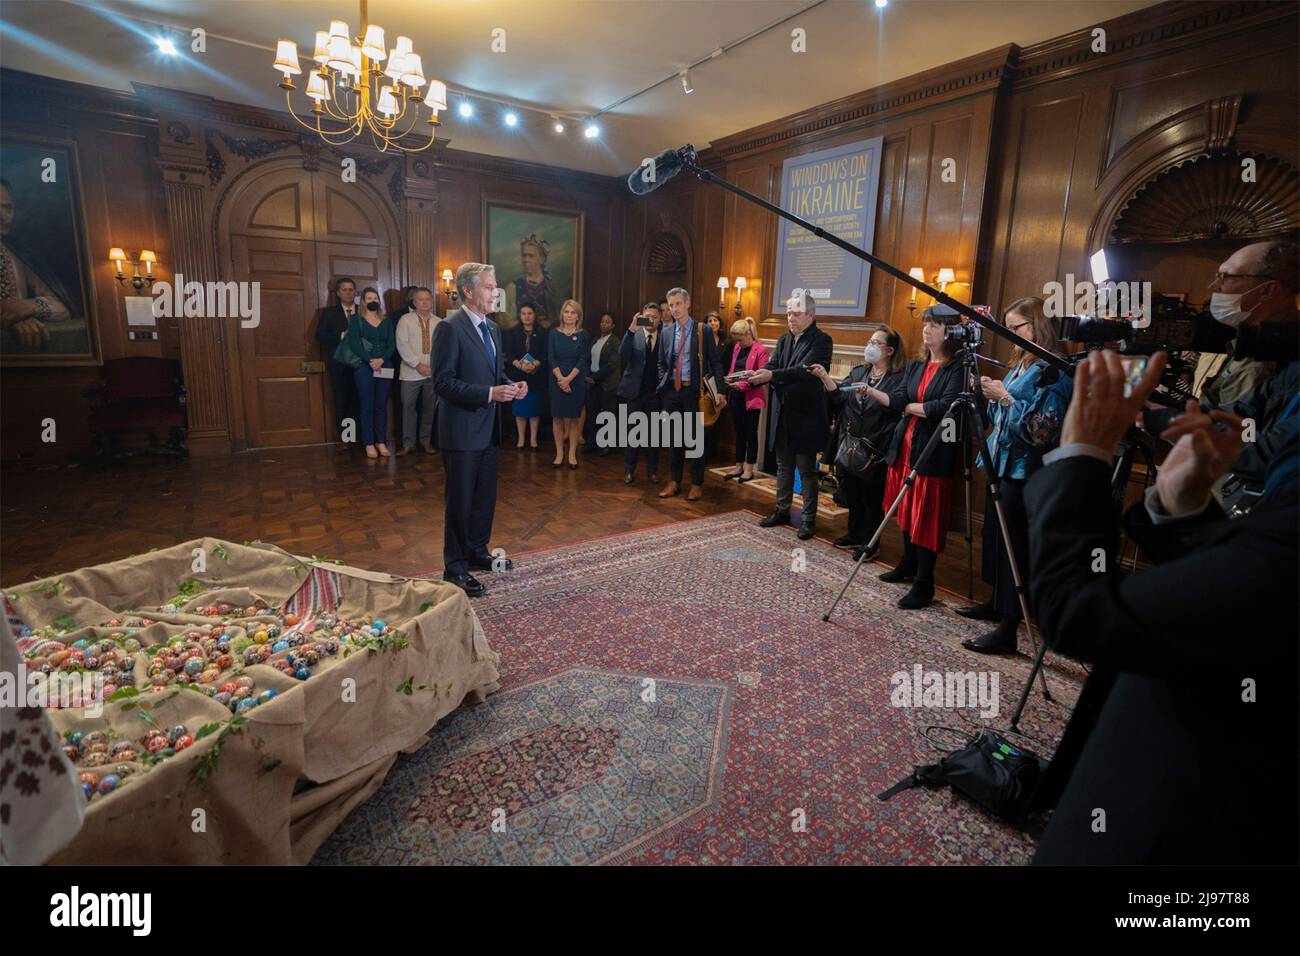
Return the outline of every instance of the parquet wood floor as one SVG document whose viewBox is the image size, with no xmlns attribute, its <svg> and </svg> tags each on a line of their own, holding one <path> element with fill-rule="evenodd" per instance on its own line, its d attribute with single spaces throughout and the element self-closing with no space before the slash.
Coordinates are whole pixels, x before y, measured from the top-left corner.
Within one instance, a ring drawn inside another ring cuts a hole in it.
<svg viewBox="0 0 1300 956">
<path fill-rule="evenodd" d="M 353 565 L 402 574 L 430 571 L 442 567 L 443 475 L 441 457 L 422 454 L 372 461 L 337 444 L 253 451 L 229 457 L 177 461 L 141 458 L 106 466 L 60 466 L 6 465 L 0 473 L 0 581 L 7 585 L 112 560 L 205 535 L 237 541 L 259 538 L 296 553 L 343 560 Z M 500 451 L 499 490 L 492 545 L 514 554 L 741 508 L 767 514 L 773 505 L 771 496 L 707 476 L 702 500 L 657 499 L 662 483 L 650 485 L 642 462 L 637 482 L 624 486 L 621 456 L 581 456 L 579 470 L 552 469 L 553 447 L 519 452 L 512 445 Z M 967 586 L 965 538 L 954 532 L 936 570 L 939 585 L 965 594 Z M 819 519 L 818 536 L 830 540 L 845 532 L 845 517 Z M 901 551 L 901 537 L 891 524 L 881 558 L 893 562 Z M 978 577 L 981 549 L 977 535 L 973 547 L 977 598 L 988 592 Z"/>
</svg>

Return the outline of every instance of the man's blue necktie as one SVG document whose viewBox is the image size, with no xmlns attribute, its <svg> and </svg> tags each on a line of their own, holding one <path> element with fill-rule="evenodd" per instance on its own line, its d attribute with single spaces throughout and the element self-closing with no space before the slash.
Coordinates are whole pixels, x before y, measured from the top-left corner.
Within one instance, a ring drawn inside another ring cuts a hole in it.
<svg viewBox="0 0 1300 956">
<path fill-rule="evenodd" d="M 490 364 L 495 365 L 495 355 L 490 336 L 486 325 L 486 321 L 479 323 L 479 330 L 486 346 L 488 353 Z"/>
</svg>

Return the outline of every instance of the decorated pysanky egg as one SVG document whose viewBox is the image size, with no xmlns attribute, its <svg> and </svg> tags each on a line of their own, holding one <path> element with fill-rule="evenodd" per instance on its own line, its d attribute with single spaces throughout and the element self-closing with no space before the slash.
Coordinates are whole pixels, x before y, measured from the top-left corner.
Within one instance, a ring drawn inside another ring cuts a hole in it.
<svg viewBox="0 0 1300 956">
<path fill-rule="evenodd" d="M 188 748 L 193 742 L 193 737 L 187 733 L 181 735 L 173 742 L 173 746 L 176 751 L 179 751 Z"/>
<path fill-rule="evenodd" d="M 122 779 L 116 774 L 110 774 L 104 776 L 100 781 L 98 787 L 100 794 L 106 794 L 110 793 L 120 785 Z"/>
</svg>

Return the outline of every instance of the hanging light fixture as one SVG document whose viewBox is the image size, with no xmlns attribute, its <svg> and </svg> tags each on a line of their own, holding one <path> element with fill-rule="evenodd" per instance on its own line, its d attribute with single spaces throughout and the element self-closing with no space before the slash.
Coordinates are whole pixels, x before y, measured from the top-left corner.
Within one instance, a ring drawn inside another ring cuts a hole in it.
<svg viewBox="0 0 1300 956">
<path fill-rule="evenodd" d="M 293 105 L 294 77 L 303 74 L 294 40 L 278 40 L 274 69 L 282 73 L 287 106 L 300 125 L 317 133 L 327 144 L 338 146 L 368 135 L 372 145 L 383 152 L 391 148 L 407 152 L 420 152 L 434 143 L 439 113 L 447 108 L 446 84 L 425 77 L 421 59 L 407 36 L 396 37 L 394 48 L 386 49 L 384 28 L 368 21 L 368 0 L 360 0 L 360 33 L 353 37 L 345 20 L 332 20 L 328 30 L 317 30 L 304 94 L 312 103 L 309 119 L 299 116 Z M 414 131 L 421 117 L 421 87 L 429 86 L 422 101 L 430 110 L 427 139 Z"/>
</svg>

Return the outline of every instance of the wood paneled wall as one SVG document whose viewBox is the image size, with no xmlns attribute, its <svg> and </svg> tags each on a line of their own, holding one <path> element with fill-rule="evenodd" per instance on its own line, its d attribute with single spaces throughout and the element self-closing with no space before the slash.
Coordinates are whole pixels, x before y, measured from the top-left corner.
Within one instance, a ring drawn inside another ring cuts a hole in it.
<svg viewBox="0 0 1300 956">
<path fill-rule="evenodd" d="M 75 143 L 81 177 L 80 187 L 90 270 L 90 299 L 97 319 L 101 356 L 105 359 L 135 356 L 180 356 L 179 332 L 175 320 L 160 320 L 160 339 L 151 341 L 127 341 L 125 296 L 136 292 L 119 284 L 107 256 L 110 248 L 118 245 L 134 256 L 144 247 L 156 251 L 163 266 L 157 275 L 168 279 L 172 250 L 162 183 L 156 164 L 156 126 L 144 115 L 134 97 L 111 95 L 87 88 L 87 96 L 55 98 L 6 74 L 0 86 L 0 113 L 3 117 L 3 135 L 23 134 Z M 93 366 L 6 368 L 0 381 L 0 447 L 5 458 L 29 455 L 44 459 L 66 458 L 90 445 L 88 424 L 89 404 L 83 393 L 100 382 L 100 368 Z M 43 419 L 55 419 L 57 440 L 51 445 L 41 441 Z"/>
<path fill-rule="evenodd" d="M 1292 3 L 1234 0 L 1220 3 L 1167 2 L 1105 23 L 1107 51 L 1095 52 L 1090 29 L 1024 48 L 1012 44 L 719 139 L 699 155 L 708 168 L 758 195 L 777 200 L 782 163 L 800 154 L 879 135 L 885 145 L 874 241 L 874 252 L 901 268 L 956 269 L 955 297 L 1000 306 L 1070 272 L 1085 276 L 1087 259 L 1136 188 L 1167 167 L 1214 149 L 1253 151 L 1297 164 L 1297 7 Z M 609 307 L 624 321 L 644 298 L 660 298 L 668 286 L 644 270 L 648 248 L 665 231 L 678 237 L 687 252 L 684 276 L 700 314 L 718 303 L 717 276 L 747 276 L 743 310 L 760 320 L 763 337 L 776 338 L 784 324 L 770 310 L 776 219 L 734 195 L 684 174 L 646 198 L 631 198 L 619 179 L 464 153 L 443 143 L 432 152 L 403 158 L 325 148 L 281 115 L 142 85 L 130 96 L 4 71 L 0 85 L 1 131 L 32 130 L 74 139 L 79 145 L 103 356 L 155 354 L 181 356 L 191 393 L 194 450 L 226 453 L 246 446 L 236 329 L 214 322 L 164 326 L 161 343 L 127 343 L 121 293 L 103 256 L 110 245 L 158 250 L 164 279 L 177 269 L 199 279 L 227 276 L 215 227 L 232 181 L 260 163 L 292 157 L 310 171 L 333 168 L 350 156 L 371 193 L 384 203 L 399 233 L 401 281 L 437 286 L 441 270 L 482 255 L 482 201 L 495 195 L 583 211 L 586 223 L 582 299 L 589 321 Z M 54 458 L 76 449 L 85 437 L 82 390 L 97 379 L 96 369 L 5 370 L 1 387 L 5 457 L 28 451 Z M 876 323 L 892 323 L 916 346 L 920 318 L 909 313 L 910 288 L 879 273 L 873 277 L 864 316 L 822 321 L 846 357 L 861 346 Z M 1120 251 L 1119 268 L 1154 269 L 1153 281 L 1164 291 L 1192 291 L 1212 273 L 1216 251 L 1160 256 L 1141 250 Z M 36 396 L 60 418 L 60 447 L 43 446 L 28 413 Z M 956 182 L 941 177 L 944 159 L 955 160 Z M 1236 110 L 1224 110 L 1223 98 L 1240 97 Z"/>
</svg>

